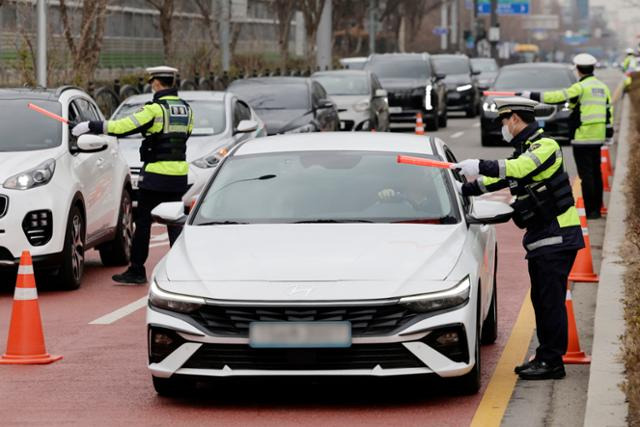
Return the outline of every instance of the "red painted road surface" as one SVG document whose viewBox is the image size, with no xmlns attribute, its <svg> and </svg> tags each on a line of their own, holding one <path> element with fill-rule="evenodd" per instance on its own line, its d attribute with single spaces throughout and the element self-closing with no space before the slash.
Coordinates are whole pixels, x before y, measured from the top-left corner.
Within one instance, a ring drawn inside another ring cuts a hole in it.
<svg viewBox="0 0 640 427">
<path fill-rule="evenodd" d="M 88 254 L 91 263 L 87 268 L 83 285 L 78 291 L 66 292 L 45 291 L 39 283 L 39 298 L 48 352 L 63 355 L 65 359 L 51 365 L 37 366 L 0 366 L 0 426 L 20 424 L 43 425 L 203 425 L 274 426 L 297 425 L 402 426 L 464 426 L 470 423 L 510 333 L 529 285 L 521 242 L 521 232 L 511 223 L 498 226 L 499 256 L 498 286 L 499 316 L 499 335 L 496 344 L 482 348 L 483 390 L 475 396 L 461 397 L 440 382 L 432 380 L 404 381 L 360 381 L 346 380 L 315 382 L 270 379 L 250 382 L 219 382 L 199 389 L 194 395 L 178 399 L 160 398 L 155 394 L 147 368 L 145 310 L 141 309 L 109 325 L 88 325 L 94 320 L 144 296 L 148 287 L 115 287 L 109 277 L 122 268 L 102 268 L 95 251 Z M 0 351 L 4 353 L 12 302 L 13 283 L 0 286 Z M 152 248 L 148 271 L 167 250 L 167 246 Z"/>
</svg>

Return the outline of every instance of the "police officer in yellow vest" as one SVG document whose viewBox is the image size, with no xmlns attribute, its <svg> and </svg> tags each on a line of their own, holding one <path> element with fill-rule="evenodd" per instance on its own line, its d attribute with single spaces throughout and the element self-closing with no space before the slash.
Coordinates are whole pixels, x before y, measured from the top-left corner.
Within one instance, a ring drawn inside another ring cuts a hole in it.
<svg viewBox="0 0 640 427">
<path fill-rule="evenodd" d="M 534 109 L 538 102 L 520 97 L 509 97 L 496 100 L 503 137 L 516 149 L 510 159 L 494 160 L 469 159 L 454 165 L 467 177 L 481 175 L 476 180 L 459 186 L 459 191 L 466 196 L 473 196 L 508 188 L 516 198 L 512 206 L 514 210 L 513 219 L 517 226 L 526 230 L 523 240 L 531 283 L 531 299 L 534 307 L 539 345 L 534 359 L 514 368 L 521 378 L 527 380 L 556 379 L 565 377 L 565 372 L 562 357 L 566 352 L 568 335 L 565 299 L 568 275 L 578 252 L 584 245 L 578 214 L 575 207 L 568 175 L 565 171 L 561 148 L 555 140 L 545 137 L 535 118 Z"/>
<path fill-rule="evenodd" d="M 626 55 L 623 62 L 622 66 L 622 70 L 625 74 L 624 87 L 627 91 L 632 82 L 631 73 L 637 71 L 638 67 L 638 63 L 635 54 L 634 50 L 631 48 L 626 48 Z"/>
<path fill-rule="evenodd" d="M 146 69 L 150 76 L 149 82 L 154 93 L 153 100 L 127 117 L 118 120 L 81 122 L 72 129 L 72 133 L 77 136 L 88 132 L 120 136 L 141 133 L 144 137 L 140 150 L 140 158 L 144 164 L 140 174 L 136 226 L 132 245 L 131 266 L 123 273 L 112 276 L 114 281 L 125 284 L 144 284 L 147 280 L 144 264 L 148 256 L 151 226 L 151 210 L 161 203 L 171 201 L 180 201 L 187 188 L 188 164 L 186 160 L 186 143 L 193 129 L 193 114 L 189 105 L 179 98 L 176 87 L 177 69 L 165 66 Z M 167 227 L 171 245 L 180 234 L 180 228 Z"/>
<path fill-rule="evenodd" d="M 575 56 L 574 61 L 580 80 L 570 87 L 562 90 L 543 92 L 523 92 L 522 96 L 529 97 L 534 100 L 550 104 L 562 104 L 568 102 L 572 109 L 572 124 L 574 135 L 572 140 L 573 152 L 581 183 L 587 218 L 592 219 L 600 218 L 600 210 L 603 204 L 603 186 L 600 166 L 601 160 L 601 147 L 605 140 L 613 136 L 613 109 L 609 87 L 593 76 L 597 59 L 591 55 L 583 53 Z"/>
</svg>

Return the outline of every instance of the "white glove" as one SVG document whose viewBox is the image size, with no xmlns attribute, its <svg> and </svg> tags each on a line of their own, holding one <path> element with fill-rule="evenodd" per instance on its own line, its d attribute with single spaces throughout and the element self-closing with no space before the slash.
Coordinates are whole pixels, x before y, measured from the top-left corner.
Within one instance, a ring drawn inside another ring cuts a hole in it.
<svg viewBox="0 0 640 427">
<path fill-rule="evenodd" d="M 78 137 L 90 131 L 89 126 L 89 121 L 85 121 L 79 123 L 72 128 L 72 135 Z"/>
<path fill-rule="evenodd" d="M 454 169 L 459 169 L 461 173 L 467 177 L 475 176 L 479 175 L 479 159 L 467 159 L 453 165 Z"/>
<path fill-rule="evenodd" d="M 388 201 L 394 198 L 394 196 L 395 198 L 397 193 L 392 189 L 383 189 L 385 190 L 381 190 L 378 194 L 378 198 L 382 201 Z"/>
<path fill-rule="evenodd" d="M 453 182 L 457 192 L 459 193 L 457 194 L 463 195 L 462 191 L 463 183 L 459 181 L 455 180 Z"/>
<path fill-rule="evenodd" d="M 521 93 L 520 91 L 520 96 L 526 98 L 530 98 L 531 96 L 531 91 L 522 91 Z"/>
</svg>

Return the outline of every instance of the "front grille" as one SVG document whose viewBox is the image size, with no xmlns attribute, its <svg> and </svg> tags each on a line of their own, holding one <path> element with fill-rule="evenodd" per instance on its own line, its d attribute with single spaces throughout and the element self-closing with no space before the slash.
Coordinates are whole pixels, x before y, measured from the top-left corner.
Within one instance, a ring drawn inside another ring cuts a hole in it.
<svg viewBox="0 0 640 427">
<path fill-rule="evenodd" d="M 340 125 L 340 130 L 347 131 L 352 131 L 355 125 L 355 121 L 351 120 L 341 120 Z"/>
<path fill-rule="evenodd" d="M 225 365 L 232 369 L 273 370 L 331 370 L 354 369 L 372 369 L 379 365 L 384 369 L 425 367 L 425 365 L 400 343 L 392 344 L 373 344 L 369 345 L 361 344 L 342 349 L 254 349 L 247 345 L 234 345 L 204 344 L 186 363 L 182 368 L 207 369 L 223 369 Z"/>
<path fill-rule="evenodd" d="M 207 305 L 190 315 L 194 320 L 215 335 L 222 336 L 249 337 L 249 323 L 260 321 L 264 322 L 275 321 L 307 322 L 316 321 L 350 321 L 352 326 L 352 336 L 357 337 L 388 335 L 415 319 L 420 315 L 399 304 L 391 305 L 365 306 L 269 307 L 242 307 Z"/>
<path fill-rule="evenodd" d="M 0 246 L 0 261 L 14 261 L 14 258 L 11 253 L 7 248 L 3 247 Z"/>
<path fill-rule="evenodd" d="M 8 196 L 0 194 L 0 218 L 1 218 L 7 214 L 9 201 Z"/>
<path fill-rule="evenodd" d="M 30 244 L 34 246 L 41 246 L 47 243 L 51 238 L 53 229 L 52 218 L 52 214 L 50 210 L 39 210 L 35 211 L 31 211 L 25 215 L 22 224 L 23 230 Z"/>
<path fill-rule="evenodd" d="M 390 107 L 399 106 L 405 108 L 417 109 L 421 109 L 424 107 L 424 103 L 425 95 L 424 90 L 420 91 L 419 89 L 413 89 L 409 90 L 388 92 L 388 102 Z"/>
</svg>

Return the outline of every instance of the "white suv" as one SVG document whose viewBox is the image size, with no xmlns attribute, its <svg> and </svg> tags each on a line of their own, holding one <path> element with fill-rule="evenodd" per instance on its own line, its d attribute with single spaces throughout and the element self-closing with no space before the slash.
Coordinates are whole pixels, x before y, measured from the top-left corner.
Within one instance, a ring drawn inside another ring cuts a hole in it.
<svg viewBox="0 0 640 427">
<path fill-rule="evenodd" d="M 105 120 L 92 98 L 81 90 L 71 87 L 63 87 L 56 90 L 26 89 L 0 89 L 0 129 L 3 136 L 0 140 L 0 269 L 15 269 L 22 250 L 30 250 L 36 271 L 50 271 L 55 275 L 57 284 L 60 288 L 75 289 L 80 286 L 84 270 L 85 252 L 90 248 L 98 248 L 104 265 L 128 264 L 133 231 L 129 169 L 119 150 L 116 138 L 102 135 L 84 135 L 79 138 L 72 137 L 69 127 L 27 108 L 28 104 L 32 103 L 72 121 Z"/>
</svg>

